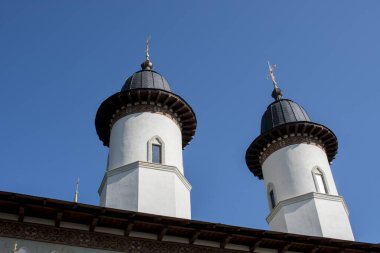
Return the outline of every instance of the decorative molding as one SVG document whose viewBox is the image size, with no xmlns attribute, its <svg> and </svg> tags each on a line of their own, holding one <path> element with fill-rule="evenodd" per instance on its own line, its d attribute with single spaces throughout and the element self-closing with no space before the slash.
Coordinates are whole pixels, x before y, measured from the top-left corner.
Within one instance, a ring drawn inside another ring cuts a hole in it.
<svg viewBox="0 0 380 253">
<path fill-rule="evenodd" d="M 180 120 L 178 117 L 178 115 L 171 110 L 164 106 L 164 107 L 158 105 L 150 104 L 132 104 L 128 104 L 125 108 L 125 106 L 121 107 L 121 109 L 116 111 L 112 116 L 111 120 L 110 121 L 110 129 L 112 129 L 112 126 L 120 119 L 128 115 L 137 113 L 148 112 L 159 114 L 166 116 L 174 121 L 182 131 L 182 125 Z"/>
<path fill-rule="evenodd" d="M 242 251 L 213 248 L 203 246 L 184 244 L 172 242 L 151 240 L 132 237 L 123 236 L 94 232 L 83 231 L 36 224 L 2 220 L 0 218 L 0 236 L 3 237 L 13 238 L 65 245 L 88 248 L 124 252 L 128 252 L 149 253 L 153 252 L 158 253 L 165 253 L 170 252 L 177 253 L 219 253 L 224 252 L 237 253 Z"/>
<path fill-rule="evenodd" d="M 100 186 L 98 190 L 99 196 L 105 184 L 108 177 L 115 175 L 135 169 L 142 168 L 147 169 L 151 169 L 165 171 L 173 173 L 177 176 L 189 191 L 191 191 L 192 187 L 191 185 L 181 172 L 179 171 L 177 167 L 173 166 L 165 165 L 161 164 L 151 163 L 140 161 L 136 161 L 136 162 L 128 164 L 112 170 L 106 172 L 103 178 Z"/>
<path fill-rule="evenodd" d="M 300 144 L 305 143 L 314 145 L 320 148 L 324 151 L 325 151 L 323 143 L 319 140 L 311 136 L 305 135 L 303 136 L 287 136 L 283 138 L 279 138 L 271 143 L 272 144 L 268 144 L 266 148 L 264 148 L 259 158 L 260 158 L 260 163 L 263 164 L 268 157 L 276 151 L 284 147 L 296 144 Z"/>
<path fill-rule="evenodd" d="M 160 113 L 169 117 L 176 121 L 180 127 L 182 135 L 182 148 L 188 145 L 195 133 L 197 123 L 195 114 L 189 104 L 179 96 L 168 91 L 151 88 L 139 88 L 118 92 L 103 101 L 96 114 L 95 123 L 97 134 L 105 146 L 109 146 L 111 127 L 119 118 L 132 113 L 147 112 Z"/>
<path fill-rule="evenodd" d="M 153 153 L 152 155 L 153 148 L 153 144 L 156 144 L 155 141 L 158 142 L 161 147 L 161 154 L 160 160 L 161 158 L 161 164 L 164 165 L 165 163 L 165 157 L 166 153 L 165 146 L 165 142 L 157 135 L 155 136 L 154 136 L 148 141 L 147 146 L 147 161 L 151 163 L 153 162 Z"/>
<path fill-rule="evenodd" d="M 341 202 L 348 216 L 349 216 L 349 211 L 343 197 L 334 195 L 325 194 L 313 192 L 312 192 L 305 194 L 292 198 L 280 201 L 267 217 L 266 220 L 268 223 L 271 222 L 275 215 L 279 212 L 281 208 L 285 207 L 285 206 L 311 199 L 320 199 L 332 201 Z"/>
<path fill-rule="evenodd" d="M 331 191 L 330 190 L 329 184 L 328 184 L 326 175 L 323 169 L 318 166 L 314 166 L 311 172 L 315 186 L 317 192 L 321 193 L 321 188 L 320 190 L 319 185 L 317 181 L 316 174 L 318 171 L 322 176 L 322 178 L 325 189 L 327 194 L 330 194 Z"/>
<path fill-rule="evenodd" d="M 315 145 L 321 148 L 326 153 L 328 161 L 331 163 L 334 159 L 337 153 L 338 147 L 338 140 L 334 133 L 328 128 L 318 123 L 307 121 L 298 121 L 294 122 L 291 122 L 277 126 L 270 130 L 261 134 L 257 137 L 255 139 L 247 149 L 245 159 L 246 159 L 246 163 L 251 172 L 260 179 L 264 179 L 263 175 L 262 166 L 263 163 L 270 154 L 285 146 L 294 144 L 307 143 Z"/>
</svg>

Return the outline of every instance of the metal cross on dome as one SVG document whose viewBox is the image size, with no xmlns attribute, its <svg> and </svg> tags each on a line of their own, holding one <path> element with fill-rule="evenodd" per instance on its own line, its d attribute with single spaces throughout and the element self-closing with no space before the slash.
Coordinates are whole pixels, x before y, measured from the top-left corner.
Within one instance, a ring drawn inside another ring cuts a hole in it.
<svg viewBox="0 0 380 253">
<path fill-rule="evenodd" d="M 149 61 L 149 55 L 150 57 L 149 52 L 149 45 L 151 38 L 151 36 L 149 35 L 146 40 L 146 47 L 145 51 L 146 55 L 146 60 Z"/>
<path fill-rule="evenodd" d="M 282 91 L 278 86 L 275 76 L 274 71 L 276 69 L 276 65 L 271 65 L 269 61 L 268 60 L 269 73 L 267 77 L 268 80 L 270 76 L 271 80 L 272 78 L 272 82 L 274 86 L 274 88 L 272 92 L 272 96 L 276 101 L 281 100 L 282 96 L 283 96 Z"/>
<path fill-rule="evenodd" d="M 274 70 L 275 70 L 277 66 L 275 65 L 271 65 L 269 61 L 268 60 L 269 73 L 267 78 L 269 79 L 269 76 L 272 80 L 272 82 L 275 88 L 278 88 L 277 82 L 275 78 Z"/>
</svg>

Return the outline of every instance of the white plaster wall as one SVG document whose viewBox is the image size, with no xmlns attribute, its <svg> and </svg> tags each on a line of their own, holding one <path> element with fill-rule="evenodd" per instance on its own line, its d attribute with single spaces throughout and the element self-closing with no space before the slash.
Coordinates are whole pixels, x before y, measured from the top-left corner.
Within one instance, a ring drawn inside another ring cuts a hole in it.
<svg viewBox="0 0 380 253">
<path fill-rule="evenodd" d="M 315 199 L 315 205 L 318 212 L 319 221 L 321 225 L 322 233 L 324 237 L 328 237 L 340 239 L 350 240 L 354 241 L 354 238 L 349 219 L 348 215 L 344 207 L 342 202 L 331 201 L 320 199 Z"/>
<path fill-rule="evenodd" d="M 111 176 L 107 177 L 106 181 L 101 190 L 101 199 L 100 205 L 103 206 L 132 211 L 138 211 L 138 195 L 139 173 L 138 168 L 134 168 L 134 169 L 118 173 Z"/>
<path fill-rule="evenodd" d="M 329 195 L 338 196 L 338 194 L 326 154 L 323 149 L 311 144 L 305 143 L 290 145 L 276 151 L 267 158 L 262 166 L 265 183 L 267 188 L 269 183 L 273 184 L 276 203 L 283 202 L 283 206 L 277 212 L 269 222 L 270 228 L 276 231 L 300 234 L 336 238 L 340 239 L 353 240 L 352 232 L 349 220 L 343 202 L 328 198 Z M 313 192 L 317 192 L 312 172 L 312 170 L 317 167 L 323 171 L 328 190 L 328 194 L 295 201 L 290 199 Z M 321 198 L 321 196 L 327 196 L 326 198 Z"/>
<path fill-rule="evenodd" d="M 165 166 L 157 164 L 143 163 L 140 162 L 112 170 L 105 175 L 106 179 L 100 189 L 101 202 L 100 205 L 113 208 L 174 217 L 189 219 L 191 218 L 190 193 L 191 187 L 183 176 L 176 167 Z"/>
<path fill-rule="evenodd" d="M 112 251 L 95 249 L 78 247 L 62 245 L 58 244 L 47 243 L 34 241 L 11 238 L 0 237 L 0 253 L 9 253 L 13 252 L 14 243 L 17 241 L 18 245 L 18 249 L 22 249 L 16 252 L 20 253 L 111 253 L 117 251 Z"/>
<path fill-rule="evenodd" d="M 344 206 L 342 202 L 325 199 L 315 198 L 311 198 L 306 200 L 283 206 L 269 223 L 271 230 L 275 231 L 291 233 L 314 236 L 318 236 L 348 240 L 354 240 L 349 220 Z"/>
<path fill-rule="evenodd" d="M 182 217 L 187 219 L 191 219 L 191 208 L 190 191 L 178 177 L 174 177 L 175 187 L 175 192 L 176 212 L 176 216 L 178 217 Z"/>
<path fill-rule="evenodd" d="M 174 177 L 176 177 L 175 173 L 170 172 L 151 169 L 143 169 L 139 168 L 139 182 L 138 186 L 139 192 L 139 197 L 138 208 L 139 212 L 149 213 L 168 216 L 176 217 L 176 207 Z"/>
<path fill-rule="evenodd" d="M 139 212 L 150 213 L 166 216 L 176 217 L 180 218 L 191 219 L 190 196 L 190 191 L 181 180 L 175 172 L 156 169 L 139 168 L 139 180 L 138 187 L 139 191 L 138 210 Z"/>
<path fill-rule="evenodd" d="M 288 230 L 287 226 L 284 212 L 284 208 L 281 208 L 268 224 L 269 224 L 270 230 L 274 231 L 283 232 L 288 232 Z"/>
<path fill-rule="evenodd" d="M 266 159 L 262 166 L 263 174 L 266 186 L 270 183 L 274 184 L 276 201 L 277 202 L 311 192 L 316 192 L 316 190 L 311 170 L 317 166 L 324 172 L 329 190 L 329 194 L 334 195 L 338 195 L 326 154 L 322 149 L 314 145 L 305 143 L 301 144 L 295 144 L 277 150 Z"/>
<path fill-rule="evenodd" d="M 283 207 L 283 215 L 282 219 L 284 219 L 287 227 L 287 231 L 281 231 L 284 232 L 307 235 L 318 236 L 323 236 L 319 220 L 319 216 L 313 199 L 310 199 L 288 205 Z"/>
<path fill-rule="evenodd" d="M 118 120 L 112 127 L 111 132 L 109 150 L 109 165 L 107 169 L 110 170 L 138 161 L 147 161 L 148 153 L 147 143 L 153 136 L 159 136 L 165 144 L 165 164 L 177 167 L 183 174 L 182 145 L 182 136 L 179 126 L 171 119 L 166 116 L 156 113 L 144 112 L 128 115 Z"/>
</svg>

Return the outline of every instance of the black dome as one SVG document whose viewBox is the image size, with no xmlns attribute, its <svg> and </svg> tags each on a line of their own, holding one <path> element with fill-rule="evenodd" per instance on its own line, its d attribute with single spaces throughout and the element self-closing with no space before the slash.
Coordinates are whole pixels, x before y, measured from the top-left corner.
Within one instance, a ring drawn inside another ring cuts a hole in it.
<svg viewBox="0 0 380 253">
<path fill-rule="evenodd" d="M 122 91 L 123 91 L 142 88 L 147 88 L 165 90 L 170 92 L 171 90 L 169 84 L 165 78 L 161 75 L 155 71 L 151 70 L 144 69 L 135 73 L 127 79 L 121 90 Z"/>
<path fill-rule="evenodd" d="M 311 121 L 305 110 L 299 105 L 291 100 L 287 99 L 281 99 L 274 102 L 267 107 L 267 109 L 262 117 L 261 124 L 261 134 L 277 126 L 292 122 L 305 121 Z"/>
</svg>

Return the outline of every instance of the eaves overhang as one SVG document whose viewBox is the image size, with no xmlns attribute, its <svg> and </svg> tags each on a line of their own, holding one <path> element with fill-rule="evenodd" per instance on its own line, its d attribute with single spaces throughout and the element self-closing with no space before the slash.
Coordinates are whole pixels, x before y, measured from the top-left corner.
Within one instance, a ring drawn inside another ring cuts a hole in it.
<svg viewBox="0 0 380 253">
<path fill-rule="evenodd" d="M 115 117 L 117 117 L 118 113 L 126 109 L 144 105 L 147 106 L 153 106 L 161 108 L 171 115 L 180 126 L 182 135 L 182 147 L 184 148 L 192 139 L 195 133 L 197 122 L 195 114 L 190 105 L 181 97 L 171 92 L 165 90 L 149 88 L 139 88 L 137 89 L 132 89 L 119 92 L 106 99 L 100 106 L 96 115 L 95 122 L 96 130 L 100 140 L 102 141 L 105 146 L 109 146 L 110 135 L 113 124 L 116 122 Z"/>
<path fill-rule="evenodd" d="M 252 173 L 260 179 L 263 179 L 262 165 L 264 161 L 263 162 L 262 156 L 266 149 L 270 147 L 273 144 L 284 139 L 291 138 L 298 136 L 308 137 L 308 140 L 314 140 L 322 144 L 322 147 L 326 153 L 329 162 L 332 162 L 336 155 L 338 150 L 338 141 L 336 136 L 330 129 L 323 125 L 308 121 L 298 121 L 284 124 L 275 127 L 261 134 L 251 143 L 246 152 L 245 160 L 248 167 Z"/>
<path fill-rule="evenodd" d="M 290 251 L 297 252 L 339 253 L 343 252 L 350 253 L 380 252 L 380 245 L 374 244 L 328 238 L 301 235 L 270 231 L 206 222 L 154 215 L 72 202 L 8 192 L 0 192 L 0 215 L 7 214 L 12 220 L 0 218 L 0 233 L 0 237 L 8 237 L 62 244 L 91 248 L 96 248 L 124 252 L 129 252 L 130 244 L 136 242 L 139 236 L 150 235 L 149 239 L 143 239 L 148 243 L 158 246 L 168 244 L 172 245 L 171 248 L 181 248 L 188 251 L 174 251 L 177 252 L 243 252 L 236 250 L 231 250 L 232 245 L 238 245 L 245 248 L 250 252 L 256 252 L 258 248 L 278 250 L 280 252 Z M 37 225 L 39 221 L 52 224 Z M 63 241 L 63 239 L 69 235 L 68 241 Z M 197 248 L 197 250 L 189 251 L 191 247 Z M 72 228 L 67 228 L 67 224 L 71 224 Z M 115 233 L 122 230 L 122 235 Z M 206 241 L 208 246 L 202 246 Z M 168 240 L 175 238 L 175 242 Z M 47 234 L 42 231 L 54 233 Z"/>
</svg>

